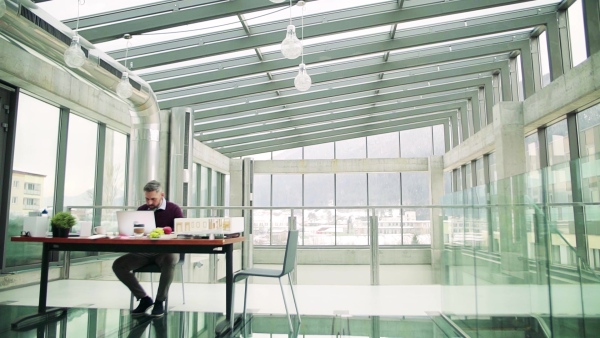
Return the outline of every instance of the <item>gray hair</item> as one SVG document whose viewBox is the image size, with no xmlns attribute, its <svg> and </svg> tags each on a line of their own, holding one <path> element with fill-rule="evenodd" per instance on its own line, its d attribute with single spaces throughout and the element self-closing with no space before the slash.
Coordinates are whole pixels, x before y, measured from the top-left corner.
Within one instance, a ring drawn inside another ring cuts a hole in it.
<svg viewBox="0 0 600 338">
<path fill-rule="evenodd" d="M 143 190 L 146 192 L 158 192 L 158 193 L 162 192 L 162 190 L 161 183 L 155 180 L 151 180 L 144 186 Z"/>
</svg>

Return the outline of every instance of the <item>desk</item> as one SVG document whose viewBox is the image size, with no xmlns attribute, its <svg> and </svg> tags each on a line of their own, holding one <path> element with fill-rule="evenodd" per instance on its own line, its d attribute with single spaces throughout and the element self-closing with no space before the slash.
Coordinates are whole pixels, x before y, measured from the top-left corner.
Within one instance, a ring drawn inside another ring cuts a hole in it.
<svg viewBox="0 0 600 338">
<path fill-rule="evenodd" d="M 102 238 L 98 239 L 78 238 L 17 237 L 11 237 L 12 242 L 43 243 L 38 313 L 46 312 L 47 289 L 49 265 L 49 251 L 80 251 L 103 252 L 121 252 L 128 253 L 133 252 L 156 253 L 184 253 L 225 254 L 226 260 L 226 321 L 230 320 L 232 301 L 233 279 L 233 244 L 244 241 L 243 237 L 210 240 L 204 239 L 157 239 L 159 240 L 128 238 Z"/>
</svg>

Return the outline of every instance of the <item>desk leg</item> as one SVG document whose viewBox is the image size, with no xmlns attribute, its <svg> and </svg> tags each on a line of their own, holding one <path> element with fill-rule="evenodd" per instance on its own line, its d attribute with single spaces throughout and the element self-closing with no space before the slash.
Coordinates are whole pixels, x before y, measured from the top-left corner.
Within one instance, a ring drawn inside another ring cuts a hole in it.
<svg viewBox="0 0 600 338">
<path fill-rule="evenodd" d="M 39 298 L 38 313 L 42 313 L 46 312 L 46 307 L 48 284 L 49 264 L 50 244 L 44 242 L 43 247 L 41 269 L 40 285 Z"/>
<path fill-rule="evenodd" d="M 225 251 L 226 261 L 226 320 L 228 321 L 232 320 L 231 315 L 231 310 L 233 305 L 232 302 L 233 280 L 233 244 L 229 244 L 224 247 Z"/>
</svg>

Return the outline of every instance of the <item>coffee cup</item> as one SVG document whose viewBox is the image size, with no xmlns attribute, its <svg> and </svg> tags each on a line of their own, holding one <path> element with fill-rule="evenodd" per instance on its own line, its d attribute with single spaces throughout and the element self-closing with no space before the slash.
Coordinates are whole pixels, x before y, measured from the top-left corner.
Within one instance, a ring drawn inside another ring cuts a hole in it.
<svg viewBox="0 0 600 338">
<path fill-rule="evenodd" d="M 135 224 L 133 230 L 134 234 L 136 237 L 140 237 L 144 235 L 145 228 L 143 224 Z"/>
<path fill-rule="evenodd" d="M 98 226 L 94 228 L 94 234 L 105 235 L 106 233 L 106 228 L 103 226 Z"/>
</svg>

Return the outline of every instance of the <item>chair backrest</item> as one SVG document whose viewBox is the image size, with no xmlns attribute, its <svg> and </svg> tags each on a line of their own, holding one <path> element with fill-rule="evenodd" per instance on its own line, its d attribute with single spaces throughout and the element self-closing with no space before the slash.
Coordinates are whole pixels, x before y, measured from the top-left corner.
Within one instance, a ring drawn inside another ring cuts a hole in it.
<svg viewBox="0 0 600 338">
<path fill-rule="evenodd" d="M 285 254 L 284 258 L 282 274 L 281 275 L 283 276 L 289 273 L 294 269 L 296 262 L 296 257 L 298 241 L 298 230 L 288 230 L 288 235 Z"/>
</svg>

